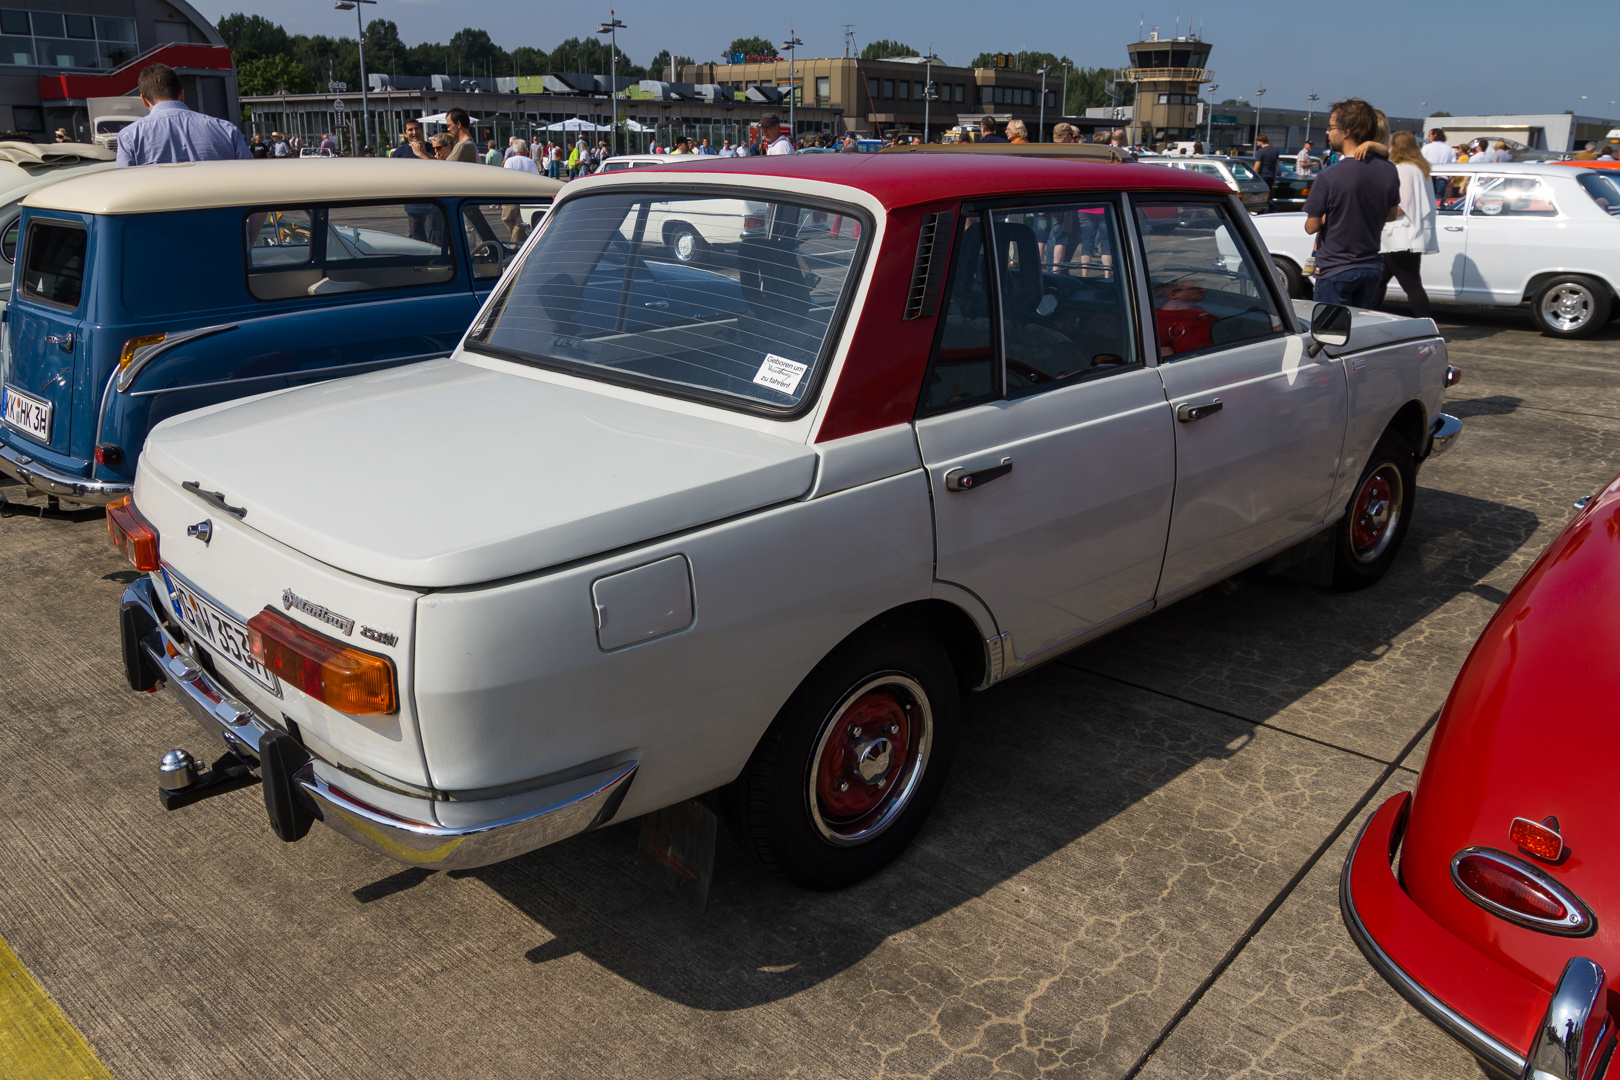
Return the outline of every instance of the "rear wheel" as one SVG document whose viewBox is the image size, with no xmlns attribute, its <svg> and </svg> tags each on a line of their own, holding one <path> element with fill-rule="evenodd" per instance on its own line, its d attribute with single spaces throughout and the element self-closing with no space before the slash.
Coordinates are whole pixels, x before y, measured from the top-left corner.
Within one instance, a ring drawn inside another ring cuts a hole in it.
<svg viewBox="0 0 1620 1080">
<path fill-rule="evenodd" d="M 694 227 L 684 222 L 676 222 L 666 226 L 664 233 L 665 243 L 671 257 L 680 263 L 691 264 L 699 260 L 704 244 Z"/>
<path fill-rule="evenodd" d="M 1281 256 L 1273 256 L 1273 262 L 1280 276 L 1287 295 L 1290 299 L 1303 299 L 1307 297 L 1303 277 L 1299 269 L 1291 260 Z"/>
<path fill-rule="evenodd" d="M 1385 575 L 1398 553 L 1410 524 L 1414 506 L 1416 469 L 1412 450 L 1398 433 L 1387 430 L 1376 446 L 1350 500 L 1347 510 L 1336 528 L 1334 584 L 1337 589 L 1357 589 L 1373 584 Z"/>
<path fill-rule="evenodd" d="M 1608 322 L 1611 306 L 1609 289 L 1603 283 L 1582 275 L 1568 275 L 1557 277 L 1543 284 L 1532 299 L 1532 317 L 1538 328 L 1546 335 L 1572 339 L 1583 338 L 1596 332 Z"/>
<path fill-rule="evenodd" d="M 776 717 L 727 797 L 740 842 L 762 865 L 804 887 L 819 890 L 839 889 L 869 876 L 893 860 L 915 836 L 937 799 L 954 747 L 958 692 L 950 658 L 936 639 L 909 623 L 888 623 L 863 630 L 832 652 L 803 682 Z"/>
</svg>

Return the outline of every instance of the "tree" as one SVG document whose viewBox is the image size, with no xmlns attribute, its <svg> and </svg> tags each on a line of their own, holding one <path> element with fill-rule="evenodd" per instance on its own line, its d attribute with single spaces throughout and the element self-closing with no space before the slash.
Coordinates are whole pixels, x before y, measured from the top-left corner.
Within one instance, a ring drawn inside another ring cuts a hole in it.
<svg viewBox="0 0 1620 1080">
<path fill-rule="evenodd" d="M 289 52 L 292 43 L 290 37 L 282 27 L 259 15 L 235 13 L 220 18 L 216 28 L 238 62 Z"/>
<path fill-rule="evenodd" d="M 365 28 L 364 39 L 368 71 L 403 74 L 409 52 L 398 34 L 397 26 L 393 21 L 379 18 L 371 21 Z"/>
<path fill-rule="evenodd" d="M 520 46 L 511 51 L 513 74 L 520 75 L 541 75 L 550 72 L 550 55 L 544 50 L 528 46 Z"/>
<path fill-rule="evenodd" d="M 292 93 L 307 93 L 315 90 L 314 81 L 302 65 L 281 55 L 276 55 L 240 62 L 237 67 L 239 92 L 243 95 L 273 95 L 285 90 Z"/>
<path fill-rule="evenodd" d="M 690 57 L 676 55 L 674 59 L 675 72 L 669 73 L 670 54 L 667 49 L 656 54 L 648 66 L 645 77 L 655 80 L 668 81 L 679 81 L 680 70 L 681 66 L 692 65 L 695 61 Z"/>
<path fill-rule="evenodd" d="M 497 50 L 487 31 L 467 27 L 457 32 L 449 41 L 449 51 L 456 65 L 456 74 L 464 73 L 468 75 L 485 76 L 493 67 Z"/>
<path fill-rule="evenodd" d="M 1431 113 L 1430 115 L 1434 117 L 1452 117 L 1453 114 L 1445 110 L 1438 110 Z"/>
<path fill-rule="evenodd" d="M 771 39 L 764 37 L 742 37 L 733 40 L 725 50 L 726 54 L 740 53 L 746 55 L 773 57 L 778 56 L 778 47 Z"/>
<path fill-rule="evenodd" d="M 919 55 L 919 51 L 908 45 L 893 39 L 882 39 L 868 43 L 861 51 L 861 60 L 878 60 L 894 57 L 902 57 Z"/>
</svg>

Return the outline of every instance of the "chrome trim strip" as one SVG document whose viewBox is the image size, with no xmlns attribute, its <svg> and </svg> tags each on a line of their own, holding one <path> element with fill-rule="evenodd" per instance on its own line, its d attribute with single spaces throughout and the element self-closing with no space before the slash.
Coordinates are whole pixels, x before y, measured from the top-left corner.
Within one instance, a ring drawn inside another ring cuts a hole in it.
<svg viewBox="0 0 1620 1080">
<path fill-rule="evenodd" d="M 119 393 L 126 392 L 143 369 L 154 359 L 181 344 L 237 328 L 237 324 L 231 323 L 166 333 L 163 341 L 135 349 L 129 365 L 120 368 L 116 385 Z"/>
<path fill-rule="evenodd" d="M 369 784 L 349 777 L 347 771 L 317 758 L 296 773 L 293 780 L 307 794 L 325 825 L 357 843 L 405 864 L 437 870 L 465 869 L 505 860 L 612 821 L 639 768 L 639 761 L 620 762 L 583 777 L 535 790 L 522 811 L 512 814 L 513 797 L 445 803 L 393 789 L 391 804 L 408 803 L 422 820 L 405 820 L 362 803 L 359 797 L 329 784 L 316 768 L 318 764 L 344 774 L 343 784 L 363 792 Z M 143 577 L 125 589 L 122 606 L 138 608 L 149 627 L 141 633 L 138 647 L 207 736 L 224 740 L 225 747 L 256 767 L 261 739 L 277 728 L 223 688 L 186 653 L 167 628 L 150 579 Z M 436 824 L 448 813 L 460 820 L 456 825 Z"/>
<path fill-rule="evenodd" d="M 1504 852 L 1481 846 L 1469 846 L 1453 854 L 1449 865 L 1451 880 L 1462 895 L 1496 917 L 1539 932 L 1568 937 L 1583 937 L 1592 935 L 1597 929 L 1597 921 L 1587 905 L 1567 887 L 1536 867 Z M 1482 859 L 1533 880 L 1565 906 L 1568 914 L 1564 920 L 1537 919 L 1504 906 L 1474 892 L 1461 879 L 1458 868 L 1462 859 L 1473 856 Z"/>
<path fill-rule="evenodd" d="M 1441 455 L 1451 449 L 1462 429 L 1462 420 L 1448 414 L 1441 413 L 1435 416 L 1430 425 L 1430 448 L 1428 456 L 1430 458 Z"/>
<path fill-rule="evenodd" d="M 131 492 L 131 484 L 121 481 L 111 482 L 71 476 L 42 466 L 29 456 L 19 452 L 4 443 L 0 443 L 0 471 L 38 492 L 90 505 L 104 505 Z"/>
<path fill-rule="evenodd" d="M 1525 1068 L 1525 1059 L 1517 1052 L 1468 1020 L 1431 993 L 1396 963 L 1371 936 L 1356 911 L 1351 882 L 1352 870 L 1370 820 L 1370 816 L 1358 833 L 1341 873 L 1340 890 L 1341 915 L 1351 938 L 1372 967 L 1410 1004 L 1486 1064 L 1504 1076 L 1518 1080 Z M 1405 818 L 1399 824 L 1394 838 L 1397 843 L 1404 832 Z"/>
<path fill-rule="evenodd" d="M 170 393 L 284 378 L 291 378 L 309 375 L 333 373 L 386 365 L 399 365 L 448 358 L 452 353 L 442 351 L 396 358 L 387 358 L 313 369 L 301 369 L 263 375 L 131 392 L 131 397 L 154 396 Z"/>
</svg>

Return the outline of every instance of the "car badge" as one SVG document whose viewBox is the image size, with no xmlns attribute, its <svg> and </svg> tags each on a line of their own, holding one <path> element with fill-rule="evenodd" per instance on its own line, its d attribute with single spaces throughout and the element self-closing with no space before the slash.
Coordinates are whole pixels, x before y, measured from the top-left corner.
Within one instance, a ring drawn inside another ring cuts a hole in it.
<svg viewBox="0 0 1620 1080">
<path fill-rule="evenodd" d="M 188 526 L 186 532 L 188 537 L 200 540 L 207 546 L 211 543 L 212 525 L 210 518 Z"/>
<path fill-rule="evenodd" d="M 398 641 L 398 635 L 376 629 L 362 624 L 360 628 L 361 636 L 389 647 L 395 646 Z"/>
<path fill-rule="evenodd" d="M 351 635 L 355 624 L 353 619 L 338 614 L 323 606 L 304 599 L 298 596 L 289 589 L 283 589 L 282 602 L 285 610 L 297 610 L 342 631 L 343 635 Z"/>
</svg>

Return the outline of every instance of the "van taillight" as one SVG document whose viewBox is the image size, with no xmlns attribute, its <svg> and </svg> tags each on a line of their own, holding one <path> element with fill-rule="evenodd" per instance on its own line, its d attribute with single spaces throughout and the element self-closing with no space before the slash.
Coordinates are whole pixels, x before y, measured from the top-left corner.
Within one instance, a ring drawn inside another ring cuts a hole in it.
<svg viewBox="0 0 1620 1080">
<path fill-rule="evenodd" d="M 249 647 L 255 659 L 269 671 L 333 709 L 351 715 L 390 714 L 398 710 L 393 664 L 385 657 L 355 649 L 301 626 L 268 606 L 248 622 Z"/>
<path fill-rule="evenodd" d="M 1595 922 L 1584 904 L 1567 889 L 1539 870 L 1505 853 L 1483 848 L 1470 848 L 1456 853 L 1451 862 L 1452 878 L 1459 890 L 1473 902 L 1500 917 L 1533 929 L 1568 936 L 1583 936 L 1595 930 Z"/>
<path fill-rule="evenodd" d="M 146 572 L 159 570 L 159 533 L 138 512 L 128 496 L 107 505 L 106 519 L 109 538 L 135 569 Z"/>
</svg>

